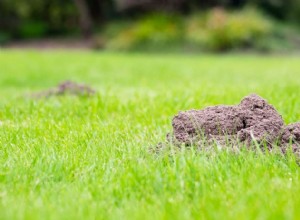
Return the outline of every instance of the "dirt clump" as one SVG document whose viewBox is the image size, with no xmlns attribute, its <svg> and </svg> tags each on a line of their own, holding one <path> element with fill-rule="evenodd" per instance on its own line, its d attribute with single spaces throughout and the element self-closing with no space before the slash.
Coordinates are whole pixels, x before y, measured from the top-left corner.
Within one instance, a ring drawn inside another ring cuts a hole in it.
<svg viewBox="0 0 300 220">
<path fill-rule="evenodd" d="M 96 91 L 89 86 L 87 85 L 81 84 L 71 81 L 64 81 L 56 86 L 55 88 L 50 89 L 34 94 L 33 97 L 40 98 L 47 98 L 53 96 L 67 95 L 84 96 L 90 96 L 96 94 Z"/>
<path fill-rule="evenodd" d="M 167 141 L 179 146 L 183 145 L 187 146 L 194 145 L 201 147 L 204 143 L 208 144 L 215 143 L 224 147 L 229 144 L 234 145 L 238 145 L 249 146 L 253 143 L 260 146 L 266 146 L 271 150 L 276 143 L 284 153 L 291 143 L 294 152 L 300 152 L 298 145 L 300 142 L 300 123 L 297 123 L 285 126 L 281 116 L 274 107 L 261 97 L 255 94 L 251 94 L 243 98 L 239 104 L 230 106 L 221 105 L 210 107 L 200 110 L 191 110 L 180 112 L 173 118 L 172 123 L 173 130 L 172 134 L 168 134 Z"/>
<path fill-rule="evenodd" d="M 283 120 L 281 116 L 272 105 L 268 104 L 266 100 L 262 98 L 257 95 L 250 95 L 245 97 L 238 106 L 242 119 L 244 122 L 244 128 L 240 130 L 237 134 L 240 141 L 245 141 L 249 143 L 253 140 L 259 142 L 265 141 L 271 145 L 278 137 L 279 138 L 282 127 L 284 124 Z"/>
<path fill-rule="evenodd" d="M 187 144 L 189 144 L 192 140 L 196 139 L 200 136 L 205 136 L 209 138 L 215 135 L 232 135 L 236 133 L 243 128 L 243 121 L 241 117 L 237 107 L 233 106 L 217 106 L 215 107 L 209 107 L 205 109 L 201 110 L 192 110 L 181 112 L 173 118 L 172 124 L 173 128 L 173 132 L 175 137 L 177 141 Z"/>
<path fill-rule="evenodd" d="M 300 122 L 296 122 L 298 123 L 293 123 L 286 126 L 284 128 L 282 132 L 281 139 L 281 145 L 283 152 L 286 152 L 290 146 L 293 152 L 298 156 L 300 157 Z"/>
</svg>

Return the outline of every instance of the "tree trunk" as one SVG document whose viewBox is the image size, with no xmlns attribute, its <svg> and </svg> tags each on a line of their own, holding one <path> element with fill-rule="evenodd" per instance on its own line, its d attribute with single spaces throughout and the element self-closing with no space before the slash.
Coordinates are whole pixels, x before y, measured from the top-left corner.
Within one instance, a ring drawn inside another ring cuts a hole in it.
<svg viewBox="0 0 300 220">
<path fill-rule="evenodd" d="M 91 36 L 92 32 L 92 26 L 93 24 L 91 15 L 89 11 L 88 6 L 85 0 L 74 0 L 75 3 L 79 13 L 80 19 L 80 26 L 82 33 L 84 37 L 88 38 Z"/>
</svg>

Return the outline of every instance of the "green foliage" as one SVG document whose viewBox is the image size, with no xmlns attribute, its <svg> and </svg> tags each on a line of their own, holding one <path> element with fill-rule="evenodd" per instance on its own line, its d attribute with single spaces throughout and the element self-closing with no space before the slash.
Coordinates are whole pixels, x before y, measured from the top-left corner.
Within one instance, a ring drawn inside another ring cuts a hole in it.
<svg viewBox="0 0 300 220">
<path fill-rule="evenodd" d="M 170 12 L 177 13 L 183 16 L 183 12 L 191 13 L 194 10 L 210 10 L 215 7 L 223 7 L 229 9 L 241 10 L 244 6 L 251 5 L 258 8 L 273 17 L 285 22 L 293 22 L 299 26 L 300 18 L 300 0 L 205 0 L 201 1 L 197 0 L 168 0 L 164 1 L 156 0 L 143 1 L 135 0 L 83 0 L 86 4 L 89 10 L 89 14 L 93 21 L 95 28 L 102 25 L 106 22 L 112 19 L 120 21 L 124 18 L 130 18 L 132 14 L 141 14 L 140 10 L 148 12 L 153 12 L 158 9 L 166 13 Z M 18 31 L 29 28 L 21 26 L 28 26 L 28 22 L 39 22 L 47 25 L 48 35 L 63 33 L 67 34 L 75 29 L 80 27 L 79 18 L 80 17 L 79 10 L 75 5 L 73 0 L 61 1 L 63 0 L 0 0 L 0 29 L 8 33 L 13 38 L 18 35 L 21 38 L 23 34 Z M 134 41 L 137 45 L 144 41 L 159 44 L 163 44 L 164 39 L 168 34 L 162 36 L 160 35 L 151 28 L 152 24 L 146 24 L 149 28 L 128 31 L 128 33 L 124 33 L 124 37 L 116 41 L 112 47 L 128 47 L 129 44 L 136 44 L 130 42 L 129 35 L 141 35 Z M 155 32 L 155 39 L 150 39 L 146 36 L 147 32 Z M 33 33 L 33 37 L 38 34 L 31 30 L 29 32 Z M 176 29 L 176 27 L 166 27 L 170 29 Z M 178 32 L 175 30 L 169 30 L 169 32 Z M 150 18 L 151 22 L 156 18 Z M 175 33 L 168 33 L 173 36 Z M 26 33 L 24 37 L 29 37 Z M 120 7 L 121 4 L 125 7 Z M 163 21 L 156 21 L 159 23 Z M 36 32 L 40 32 L 38 29 Z"/>
<path fill-rule="evenodd" d="M 273 31 L 274 32 L 272 36 L 267 38 L 261 39 L 260 40 L 256 42 L 256 48 L 257 48 L 262 51 L 267 51 L 265 52 L 272 51 L 287 52 L 289 53 L 293 51 L 298 51 L 300 48 L 300 30 L 296 27 L 293 25 L 289 25 L 280 23 L 276 23 L 275 27 Z"/>
<path fill-rule="evenodd" d="M 18 36 L 22 38 L 28 39 L 31 38 L 36 38 L 45 37 L 47 33 L 48 29 L 48 25 L 42 22 L 34 21 L 27 21 L 27 22 L 23 24 L 20 28 L 18 32 Z"/>
<path fill-rule="evenodd" d="M 76 9 L 72 1 L 50 0 L 4 0 L 0 2 L 0 12 L 2 21 L 0 21 L 0 28 L 4 30 L 8 33 L 13 37 L 24 38 L 31 38 L 42 37 L 47 34 L 50 35 L 54 33 L 61 32 L 66 32 L 73 29 L 77 27 L 77 17 L 78 17 Z"/>
<path fill-rule="evenodd" d="M 300 1 L 298 0 L 248 0 L 244 3 L 253 5 L 259 8 L 270 15 L 282 21 L 287 21 L 297 23 L 298 23 L 299 26 L 300 18 L 300 13 L 299 15 L 300 9 Z"/>
<path fill-rule="evenodd" d="M 205 16 L 195 16 L 187 21 L 187 40 L 203 48 L 219 51 L 237 48 L 253 47 L 262 39 L 270 37 L 272 34 L 272 23 L 264 17 L 254 10 L 245 10 L 237 12 L 228 12 L 222 9 L 214 9 L 206 14 Z"/>
<path fill-rule="evenodd" d="M 116 36 L 108 41 L 107 47 L 111 49 L 131 49 L 148 48 L 155 47 L 153 48 L 169 47 L 173 45 L 177 44 L 182 40 L 183 36 L 182 25 L 182 21 L 180 18 L 173 15 L 159 14 L 154 14 L 147 16 L 138 21 L 131 24 L 132 25 L 121 26 L 121 29 L 115 28 L 117 26 L 108 27 L 107 32 L 111 33 L 112 32 L 116 33 Z"/>
<path fill-rule="evenodd" d="M 299 26 L 300 24 L 300 1 L 298 0 L 293 0 L 293 1 L 290 13 L 288 13 L 289 19 L 295 23 L 295 24 Z"/>
<path fill-rule="evenodd" d="M 252 48 L 259 44 L 262 40 L 269 38 L 273 33 L 273 23 L 255 10 L 247 9 L 237 12 L 229 12 L 222 9 L 216 9 L 204 14 L 196 14 L 184 20 L 183 18 L 168 15 L 156 14 L 146 17 L 136 22 L 119 25 L 108 25 L 106 30 L 107 40 L 106 47 L 110 49 L 127 49 L 125 50 L 140 48 L 151 47 L 156 50 L 165 47 L 171 48 L 177 45 L 191 45 L 198 48 L 219 51 L 238 48 Z"/>
</svg>

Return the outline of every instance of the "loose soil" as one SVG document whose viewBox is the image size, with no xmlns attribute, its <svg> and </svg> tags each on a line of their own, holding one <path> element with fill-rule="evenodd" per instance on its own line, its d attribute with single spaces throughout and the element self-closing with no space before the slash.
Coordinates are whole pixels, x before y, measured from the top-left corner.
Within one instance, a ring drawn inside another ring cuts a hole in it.
<svg viewBox="0 0 300 220">
<path fill-rule="evenodd" d="M 70 81 L 66 81 L 61 83 L 54 88 L 50 89 L 34 94 L 33 95 L 34 98 L 47 98 L 53 96 L 67 95 L 84 96 L 90 96 L 95 94 L 96 92 L 94 89 L 87 85 L 81 84 L 74 82 Z"/>
<path fill-rule="evenodd" d="M 167 142 L 180 146 L 184 145 L 186 146 L 195 145 L 199 147 L 216 142 L 219 146 L 225 147 L 229 145 L 250 146 L 253 144 L 261 146 L 266 146 L 270 151 L 277 145 L 285 153 L 290 145 L 294 153 L 300 154 L 300 122 L 288 125 L 285 125 L 281 116 L 274 107 L 261 97 L 255 94 L 244 97 L 238 105 L 227 106 L 223 105 L 208 107 L 202 110 L 191 110 L 180 112 L 174 117 L 172 121 L 173 133 L 167 135 Z"/>
</svg>

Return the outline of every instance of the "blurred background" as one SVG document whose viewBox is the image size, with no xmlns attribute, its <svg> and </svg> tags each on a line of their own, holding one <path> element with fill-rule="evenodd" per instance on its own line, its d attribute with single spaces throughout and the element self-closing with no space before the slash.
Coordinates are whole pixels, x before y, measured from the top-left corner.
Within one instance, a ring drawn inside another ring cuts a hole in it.
<svg viewBox="0 0 300 220">
<path fill-rule="evenodd" d="M 29 47 L 52 48 L 59 47 L 96 49 L 101 50 L 144 51 L 177 51 L 200 52 L 247 51 L 272 52 L 288 52 L 300 50 L 300 0 L 294 0 L 64 0 L 0 0 L 0 46 L 5 47 Z"/>
</svg>

